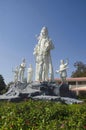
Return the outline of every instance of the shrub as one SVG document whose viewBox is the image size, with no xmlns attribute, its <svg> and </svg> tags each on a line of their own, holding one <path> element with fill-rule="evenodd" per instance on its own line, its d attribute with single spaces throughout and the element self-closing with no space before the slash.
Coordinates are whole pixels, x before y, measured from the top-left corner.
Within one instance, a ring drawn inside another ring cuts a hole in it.
<svg viewBox="0 0 86 130">
<path fill-rule="evenodd" d="M 85 130 L 86 128 L 86 104 L 80 104 L 66 105 L 55 102 L 47 101 L 49 102 L 43 101 L 38 101 L 29 100 L 18 103 L 6 102 L 0 102 L 0 106 L 3 106 L 1 107 L 0 108 L 0 130 Z"/>
</svg>

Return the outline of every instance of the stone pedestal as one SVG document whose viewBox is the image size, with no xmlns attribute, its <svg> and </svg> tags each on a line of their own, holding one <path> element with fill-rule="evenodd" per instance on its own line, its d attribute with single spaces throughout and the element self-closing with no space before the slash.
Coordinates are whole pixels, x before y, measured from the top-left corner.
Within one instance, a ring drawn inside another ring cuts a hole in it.
<svg viewBox="0 0 86 130">
<path fill-rule="evenodd" d="M 76 98 L 76 94 L 70 90 L 69 89 L 69 85 L 65 83 L 62 83 L 59 87 L 59 92 L 61 97 L 65 97 Z"/>
</svg>

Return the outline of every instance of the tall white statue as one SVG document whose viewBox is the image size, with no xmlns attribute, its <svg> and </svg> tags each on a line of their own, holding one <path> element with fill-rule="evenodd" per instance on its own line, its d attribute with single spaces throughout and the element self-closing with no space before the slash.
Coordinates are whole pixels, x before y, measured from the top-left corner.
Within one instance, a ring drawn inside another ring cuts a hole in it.
<svg viewBox="0 0 86 130">
<path fill-rule="evenodd" d="M 19 81 L 22 82 L 24 81 L 24 74 L 26 66 L 26 62 L 24 58 L 21 64 L 20 63 L 19 72 Z"/>
<path fill-rule="evenodd" d="M 38 81 L 48 81 L 49 79 L 49 75 L 50 73 L 50 78 L 52 82 L 54 79 L 53 69 L 51 57 L 50 52 L 53 48 L 54 50 L 54 46 L 51 40 L 48 35 L 48 31 L 46 27 L 43 27 L 40 33 L 39 37 L 37 37 L 38 43 L 34 49 L 33 55 L 34 53 L 36 61 L 36 65 L 35 80 Z"/>
<path fill-rule="evenodd" d="M 66 81 L 67 73 L 68 65 L 68 61 L 67 59 L 65 63 L 63 59 L 62 61 L 61 59 L 60 64 L 61 62 L 59 70 L 56 70 L 56 72 L 60 74 L 60 77 L 63 83 L 64 82 Z"/>
<path fill-rule="evenodd" d="M 18 80 L 19 70 L 18 65 L 15 70 L 12 70 L 13 73 L 14 71 L 14 81 L 15 83 L 19 81 Z"/>
<path fill-rule="evenodd" d="M 32 82 L 33 72 L 32 64 L 30 64 L 28 69 L 27 72 L 27 83 L 31 83 Z"/>
</svg>

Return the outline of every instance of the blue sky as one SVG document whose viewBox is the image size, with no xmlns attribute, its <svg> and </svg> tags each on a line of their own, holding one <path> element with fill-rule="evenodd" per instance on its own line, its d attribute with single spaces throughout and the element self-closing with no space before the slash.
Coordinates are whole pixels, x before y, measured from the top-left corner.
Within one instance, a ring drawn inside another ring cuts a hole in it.
<svg viewBox="0 0 86 130">
<path fill-rule="evenodd" d="M 35 35 L 39 35 L 40 31 L 43 26 L 48 26 L 49 36 L 52 40 L 54 44 L 55 48 L 51 53 L 54 71 L 59 68 L 60 60 L 68 58 L 69 62 L 68 76 L 69 78 L 73 70 L 75 69 L 73 65 L 76 61 L 81 61 L 85 63 L 86 63 L 86 0 L 0 0 L 0 73 L 4 78 L 6 83 L 7 83 L 13 80 L 13 76 L 12 69 L 13 67 L 13 69 L 21 63 L 23 57 L 26 58 L 27 66 L 28 67 L 30 63 L 34 66 L 33 67 L 35 72 L 35 60 L 33 54 L 33 50 L 37 42 Z M 55 77 L 59 77 L 59 75 L 55 74 Z"/>
</svg>

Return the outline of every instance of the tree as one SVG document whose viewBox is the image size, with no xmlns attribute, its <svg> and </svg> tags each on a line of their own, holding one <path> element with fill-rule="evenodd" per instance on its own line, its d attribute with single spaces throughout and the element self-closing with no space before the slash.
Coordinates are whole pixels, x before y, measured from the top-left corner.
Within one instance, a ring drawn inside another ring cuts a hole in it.
<svg viewBox="0 0 86 130">
<path fill-rule="evenodd" d="M 6 89 L 6 84 L 5 84 L 3 76 L 0 74 L 0 93 L 2 93 L 2 91 Z"/>
<path fill-rule="evenodd" d="M 73 72 L 72 73 L 71 77 L 86 77 L 86 64 L 82 63 L 84 62 L 78 61 L 74 63 L 74 67 L 77 69 Z"/>
</svg>

